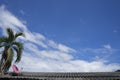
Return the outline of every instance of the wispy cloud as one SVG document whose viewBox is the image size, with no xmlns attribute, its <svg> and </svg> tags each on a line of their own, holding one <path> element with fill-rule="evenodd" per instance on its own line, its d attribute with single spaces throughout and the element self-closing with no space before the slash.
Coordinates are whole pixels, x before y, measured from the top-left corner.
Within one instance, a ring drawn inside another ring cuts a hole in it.
<svg viewBox="0 0 120 80">
<path fill-rule="evenodd" d="M 110 45 L 108 44 L 103 46 L 105 47 L 104 48 L 108 49 L 112 49 Z"/>
<path fill-rule="evenodd" d="M 89 59 L 91 60 L 89 61 L 94 60 L 101 60 L 107 62 L 109 62 L 111 60 L 110 57 L 113 56 L 113 57 L 117 55 L 117 52 L 118 54 L 120 50 L 118 49 L 112 48 L 110 44 L 106 44 L 101 47 L 99 48 L 84 48 L 79 50 L 80 55 L 84 56 L 85 58 L 85 55 L 89 55 L 88 58 Z"/>
<path fill-rule="evenodd" d="M 118 51 L 118 50 L 111 47 L 111 45 L 107 44 L 108 45 L 103 45 L 103 47 L 99 48 L 86 48 L 79 50 L 82 52 L 86 52 L 84 53 L 89 52 L 97 54 L 110 54 Z"/>
<path fill-rule="evenodd" d="M 22 10 L 20 10 L 20 13 L 23 15 L 26 13 Z"/>
<path fill-rule="evenodd" d="M 43 35 L 39 33 L 33 32 L 32 32 L 27 28 L 27 24 L 24 24 L 23 21 L 19 20 L 15 15 L 6 9 L 4 5 L 3 4 L 0 8 L 0 28 L 2 29 L 3 33 L 3 35 L 7 35 L 5 33 L 5 29 L 8 27 L 12 28 L 15 32 L 19 31 L 23 31 L 25 33 L 26 37 L 27 38 L 20 38 L 18 39 L 24 43 L 24 49 L 23 56 L 21 61 L 18 65 L 20 66 L 18 67 L 23 67 L 24 69 L 22 70 L 27 71 L 44 71 L 48 72 L 51 71 L 51 72 L 55 71 L 64 72 L 64 71 L 71 72 L 69 71 L 76 72 L 80 72 L 78 71 L 86 72 L 93 71 L 91 72 L 98 71 L 113 71 L 120 68 L 120 65 L 116 64 L 107 64 L 103 61 L 94 60 L 94 61 L 89 62 L 84 60 L 76 59 L 75 58 L 72 54 L 76 53 L 78 52 L 74 49 L 65 45 L 60 43 L 56 43 L 55 41 L 51 40 L 50 40 Z M 112 48 L 108 45 L 107 45 L 103 47 L 111 49 L 109 48 Z M 101 51 L 101 49 L 100 49 L 96 50 L 94 51 L 97 52 Z M 106 51 L 105 49 L 104 53 Z M 89 48 L 88 51 L 90 50 Z"/>
</svg>

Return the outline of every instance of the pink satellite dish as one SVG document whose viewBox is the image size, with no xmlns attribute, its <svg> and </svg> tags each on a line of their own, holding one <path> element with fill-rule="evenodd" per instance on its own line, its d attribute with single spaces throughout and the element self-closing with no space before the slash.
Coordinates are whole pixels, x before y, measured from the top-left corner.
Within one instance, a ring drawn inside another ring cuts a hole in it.
<svg viewBox="0 0 120 80">
<path fill-rule="evenodd" d="M 17 67 L 16 65 L 12 65 L 12 68 L 14 72 L 18 74 L 19 72 L 20 74 L 20 71 Z"/>
</svg>

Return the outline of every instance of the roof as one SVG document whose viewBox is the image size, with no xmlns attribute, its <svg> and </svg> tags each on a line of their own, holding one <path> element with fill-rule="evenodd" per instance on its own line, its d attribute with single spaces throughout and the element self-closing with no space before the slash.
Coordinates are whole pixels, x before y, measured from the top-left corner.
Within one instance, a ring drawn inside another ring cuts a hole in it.
<svg viewBox="0 0 120 80">
<path fill-rule="evenodd" d="M 82 73 L 77 72 L 79 73 L 68 73 L 60 72 L 62 73 L 58 72 L 24 72 L 20 73 L 18 76 L 8 75 L 7 75 L 0 77 L 0 80 L 120 80 L 120 72 L 95 72 L 87 73 L 88 72 L 84 73 L 80 72 Z M 10 74 L 12 74 L 11 72 Z"/>
</svg>

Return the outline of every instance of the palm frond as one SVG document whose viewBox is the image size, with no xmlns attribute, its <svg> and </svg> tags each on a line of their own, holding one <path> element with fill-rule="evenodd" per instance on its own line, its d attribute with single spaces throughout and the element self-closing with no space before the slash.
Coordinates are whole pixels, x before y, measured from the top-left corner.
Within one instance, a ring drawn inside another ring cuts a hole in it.
<svg viewBox="0 0 120 80">
<path fill-rule="evenodd" d="M 15 46 L 12 46 L 12 48 L 17 52 L 15 53 L 19 53 L 19 49 Z"/>
<path fill-rule="evenodd" d="M 11 28 L 7 28 L 6 30 L 8 35 L 9 40 L 11 43 L 14 39 L 14 33 Z"/>
<path fill-rule="evenodd" d="M 22 32 L 17 32 L 15 35 L 15 39 L 20 36 L 26 37 L 25 36 Z"/>
<path fill-rule="evenodd" d="M 8 42 L 8 38 L 6 37 L 1 37 L 0 40 L 0 48 L 6 46 Z"/>
<path fill-rule="evenodd" d="M 4 42 L 2 43 L 0 43 L 0 48 L 3 47 L 7 46 L 8 44 Z"/>
<path fill-rule="evenodd" d="M 19 62 L 21 59 L 23 48 L 23 44 L 18 42 L 13 42 L 13 45 L 17 47 L 12 47 L 16 50 L 17 54 L 17 57 L 15 61 L 15 62 Z"/>
<path fill-rule="evenodd" d="M 8 38 L 6 37 L 0 37 L 0 43 L 4 42 L 8 42 Z"/>
</svg>

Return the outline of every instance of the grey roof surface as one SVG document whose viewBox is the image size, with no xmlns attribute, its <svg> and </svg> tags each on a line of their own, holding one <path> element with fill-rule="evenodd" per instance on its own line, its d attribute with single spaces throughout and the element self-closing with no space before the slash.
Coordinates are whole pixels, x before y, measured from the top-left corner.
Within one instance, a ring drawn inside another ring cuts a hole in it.
<svg viewBox="0 0 120 80">
<path fill-rule="evenodd" d="M 120 80 L 120 72 L 98 72 L 84 73 L 67 73 L 53 72 L 37 72 L 39 73 L 35 72 L 23 72 L 17 76 L 12 76 L 6 75 L 8 76 L 2 76 L 0 79 L 1 80 Z"/>
</svg>

